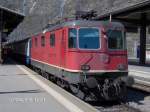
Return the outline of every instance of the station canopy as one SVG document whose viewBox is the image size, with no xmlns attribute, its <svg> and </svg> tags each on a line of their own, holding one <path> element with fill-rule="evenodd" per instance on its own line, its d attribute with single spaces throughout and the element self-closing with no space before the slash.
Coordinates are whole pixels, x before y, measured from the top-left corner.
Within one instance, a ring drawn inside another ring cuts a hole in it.
<svg viewBox="0 0 150 112">
<path fill-rule="evenodd" d="M 109 20 L 109 16 L 112 15 L 112 19 L 118 20 L 122 22 L 126 22 L 127 26 L 129 24 L 138 25 L 141 21 L 141 14 L 143 14 L 143 13 L 147 15 L 147 21 L 149 25 L 149 7 L 150 1 L 148 0 L 129 0 L 129 2 L 128 2 L 124 0 L 101 0 L 101 3 L 100 0 L 56 0 L 38 0 L 33 2 L 31 9 L 30 8 L 29 13 L 25 18 L 9 36 L 9 42 L 19 41 L 24 39 L 29 38 L 33 35 L 39 32 L 42 32 L 43 28 L 44 28 L 53 21 L 57 21 L 57 18 L 68 18 L 72 17 L 78 12 L 87 12 L 92 10 L 96 12 L 98 16 L 94 19 L 101 20 Z"/>
<path fill-rule="evenodd" d="M 111 12 L 105 14 L 100 16 L 99 19 L 109 19 L 110 17 L 110 15 L 113 20 L 117 20 L 123 22 L 128 23 L 134 26 L 140 26 L 142 21 L 143 21 L 142 18 L 143 14 L 145 16 L 146 20 L 146 22 L 145 20 L 147 26 L 149 26 L 150 24 L 150 1 L 145 1 L 147 2 L 144 2 L 137 4 L 133 6 L 127 7 L 117 11 Z"/>
<path fill-rule="evenodd" d="M 0 6 L 0 21 L 1 25 L 0 23 L 1 27 L 0 25 L 2 32 L 2 40 L 4 41 L 8 40 L 5 38 L 7 38 L 7 34 L 8 35 L 12 32 L 14 28 L 16 28 L 19 23 L 23 20 L 24 16 L 23 14 L 13 10 L 7 8 L 2 6 Z"/>
</svg>

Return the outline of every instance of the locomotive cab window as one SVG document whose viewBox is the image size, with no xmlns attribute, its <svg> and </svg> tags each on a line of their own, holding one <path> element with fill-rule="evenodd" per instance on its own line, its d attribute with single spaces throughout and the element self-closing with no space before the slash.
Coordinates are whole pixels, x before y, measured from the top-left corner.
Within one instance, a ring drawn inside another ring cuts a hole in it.
<svg viewBox="0 0 150 112">
<path fill-rule="evenodd" d="M 97 28 L 80 28 L 79 31 L 79 48 L 84 49 L 99 49 L 100 47 L 100 38 L 99 29 Z"/>
<path fill-rule="evenodd" d="M 77 36 L 77 30 L 74 28 L 70 28 L 69 31 L 68 43 L 68 47 L 71 48 L 76 48 L 76 44 Z"/>
<path fill-rule="evenodd" d="M 116 48 L 116 50 L 119 49 L 126 49 L 126 45 L 125 41 L 126 43 L 125 38 L 125 33 L 123 31 L 119 30 L 109 30 L 107 31 L 108 43 L 108 48 L 111 49 L 115 50 Z"/>
<path fill-rule="evenodd" d="M 41 46 L 43 46 L 44 48 L 45 44 L 45 37 L 43 35 L 41 38 Z"/>
<path fill-rule="evenodd" d="M 55 34 L 51 34 L 50 37 L 50 46 L 53 47 L 55 46 Z"/>
</svg>

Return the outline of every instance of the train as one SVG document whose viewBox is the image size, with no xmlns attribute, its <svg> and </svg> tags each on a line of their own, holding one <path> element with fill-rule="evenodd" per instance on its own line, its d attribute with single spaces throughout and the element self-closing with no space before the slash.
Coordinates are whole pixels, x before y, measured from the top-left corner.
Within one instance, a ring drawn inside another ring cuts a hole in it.
<svg viewBox="0 0 150 112">
<path fill-rule="evenodd" d="M 10 44 L 11 48 L 11 55 L 15 58 L 30 66 L 34 69 L 47 76 L 47 78 L 55 80 L 58 85 L 65 88 L 69 88 L 76 96 L 80 92 L 84 93 L 80 99 L 84 99 L 90 96 L 96 99 L 113 100 L 122 99 L 126 96 L 127 92 L 127 86 L 133 85 L 133 78 L 128 76 L 128 59 L 126 42 L 125 29 L 122 23 L 116 22 L 111 22 L 88 20 L 70 20 L 58 24 L 52 25 L 44 29 L 41 32 L 34 34 L 29 38 L 18 42 L 14 42 Z"/>
</svg>

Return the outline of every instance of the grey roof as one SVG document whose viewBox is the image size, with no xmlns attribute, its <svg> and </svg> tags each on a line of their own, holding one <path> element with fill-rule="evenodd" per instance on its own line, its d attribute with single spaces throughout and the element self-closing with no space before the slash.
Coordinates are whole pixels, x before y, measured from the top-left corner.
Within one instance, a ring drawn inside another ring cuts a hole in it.
<svg viewBox="0 0 150 112">
<path fill-rule="evenodd" d="M 24 13 L 20 13 L 20 10 L 19 12 L 8 8 L 6 7 L 4 7 L 0 5 L 0 9 L 13 13 L 18 15 L 25 16 Z"/>
<path fill-rule="evenodd" d="M 97 13 L 99 17 L 109 13 L 119 11 L 122 9 L 130 8 L 139 4 L 150 2 L 150 0 L 27 0 L 30 5 L 27 5 L 31 7 L 28 10 L 28 11 L 27 15 L 24 20 L 9 36 L 10 40 L 9 41 L 11 42 L 15 40 L 17 41 L 20 40 L 27 38 L 34 34 L 38 32 L 41 32 L 46 25 L 47 27 L 47 24 L 56 22 L 59 19 L 63 18 L 74 17 L 76 12 L 79 11 L 88 11 L 93 10 L 97 11 Z"/>
<path fill-rule="evenodd" d="M 24 15 L 23 9 L 24 1 L 25 0 L 0 0 L 0 8 L 11 12 L 14 13 L 22 15 Z"/>
<path fill-rule="evenodd" d="M 118 22 L 101 21 L 97 21 L 85 20 L 71 20 L 73 21 L 69 21 L 54 25 L 55 26 L 51 26 L 45 29 L 45 31 L 50 31 L 64 27 L 78 27 L 76 26 L 83 27 L 105 27 L 107 28 L 110 27 L 108 28 L 117 27 L 123 28 L 124 27 L 123 24 L 122 24 Z"/>
</svg>

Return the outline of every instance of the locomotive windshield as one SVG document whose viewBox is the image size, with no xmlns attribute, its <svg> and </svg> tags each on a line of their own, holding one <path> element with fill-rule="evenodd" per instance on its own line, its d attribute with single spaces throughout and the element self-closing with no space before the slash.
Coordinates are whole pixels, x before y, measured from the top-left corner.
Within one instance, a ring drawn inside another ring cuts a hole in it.
<svg viewBox="0 0 150 112">
<path fill-rule="evenodd" d="M 124 31 L 118 30 L 109 30 L 107 31 L 108 43 L 108 48 L 111 49 L 115 49 L 113 50 L 118 49 L 125 49 L 126 48 L 125 41 L 125 36 L 123 32 Z"/>
<path fill-rule="evenodd" d="M 78 32 L 79 44 L 79 48 L 84 49 L 96 49 L 100 48 L 100 41 L 99 37 L 100 39 L 99 30 L 98 28 L 80 28 Z"/>
</svg>

